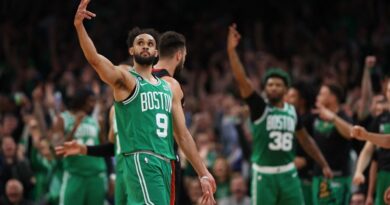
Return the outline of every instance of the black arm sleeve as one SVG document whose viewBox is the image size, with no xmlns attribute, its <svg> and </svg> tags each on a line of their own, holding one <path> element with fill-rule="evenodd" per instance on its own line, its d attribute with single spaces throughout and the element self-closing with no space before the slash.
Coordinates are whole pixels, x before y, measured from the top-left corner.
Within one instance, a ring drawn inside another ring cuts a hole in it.
<svg viewBox="0 0 390 205">
<path fill-rule="evenodd" d="M 109 143 L 97 145 L 95 146 L 87 146 L 87 155 L 91 156 L 102 157 L 110 157 L 114 156 L 115 152 L 114 148 L 114 144 L 109 142 Z"/>
<path fill-rule="evenodd" d="M 304 128 L 304 126 L 301 118 L 298 114 L 297 117 L 297 121 L 296 130 L 300 130 L 300 129 Z"/>
<path fill-rule="evenodd" d="M 244 99 L 248 105 L 250 109 L 251 116 L 251 120 L 254 121 L 255 121 L 260 118 L 263 114 L 265 110 L 266 106 L 266 104 L 264 100 L 258 93 L 254 91 L 251 95 Z"/>
<path fill-rule="evenodd" d="M 248 145 L 250 144 L 245 138 L 245 136 L 244 131 L 241 124 L 237 124 L 235 125 L 239 139 L 240 146 L 242 150 L 244 159 L 248 161 L 250 160 L 251 152 L 251 146 Z"/>
<path fill-rule="evenodd" d="M 379 128 L 380 120 L 381 115 L 377 116 L 379 117 L 374 118 L 374 119 L 371 123 L 368 129 L 368 131 L 372 132 L 377 133 L 379 132 Z"/>
</svg>

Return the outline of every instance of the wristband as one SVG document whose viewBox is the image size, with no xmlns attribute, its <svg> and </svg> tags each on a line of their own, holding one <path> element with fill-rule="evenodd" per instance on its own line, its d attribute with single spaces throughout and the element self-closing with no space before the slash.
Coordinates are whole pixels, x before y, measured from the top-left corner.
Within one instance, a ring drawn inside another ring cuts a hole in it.
<svg viewBox="0 0 390 205">
<path fill-rule="evenodd" d="M 201 179 L 200 180 L 204 179 L 209 180 L 209 177 L 207 176 L 203 176 L 199 178 Z"/>
</svg>

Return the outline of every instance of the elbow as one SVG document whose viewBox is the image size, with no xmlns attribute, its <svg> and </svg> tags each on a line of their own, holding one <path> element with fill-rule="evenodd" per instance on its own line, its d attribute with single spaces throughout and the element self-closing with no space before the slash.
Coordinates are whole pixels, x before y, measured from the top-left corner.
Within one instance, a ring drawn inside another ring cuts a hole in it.
<svg viewBox="0 0 390 205">
<path fill-rule="evenodd" d="M 100 59 L 99 61 L 98 55 L 87 55 L 85 56 L 88 62 L 92 67 L 96 69 L 99 65 L 100 63 Z"/>
</svg>

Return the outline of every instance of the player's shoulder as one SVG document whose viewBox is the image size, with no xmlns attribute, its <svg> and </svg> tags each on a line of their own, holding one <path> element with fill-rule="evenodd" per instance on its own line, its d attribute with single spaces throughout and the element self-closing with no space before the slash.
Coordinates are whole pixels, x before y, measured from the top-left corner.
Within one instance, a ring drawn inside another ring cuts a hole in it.
<svg viewBox="0 0 390 205">
<path fill-rule="evenodd" d="M 285 109 L 290 115 L 297 116 L 296 110 L 294 106 L 293 105 L 286 102 L 285 103 L 285 108 L 287 109 Z"/>
<path fill-rule="evenodd" d="M 180 83 L 174 78 L 169 76 L 165 76 L 160 78 L 165 81 L 173 88 L 179 87 L 180 89 Z"/>
</svg>

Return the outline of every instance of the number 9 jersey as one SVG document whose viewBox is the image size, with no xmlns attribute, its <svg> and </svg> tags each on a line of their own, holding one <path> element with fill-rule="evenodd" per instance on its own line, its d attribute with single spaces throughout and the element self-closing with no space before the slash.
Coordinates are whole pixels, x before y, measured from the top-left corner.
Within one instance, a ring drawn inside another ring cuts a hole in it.
<svg viewBox="0 0 390 205">
<path fill-rule="evenodd" d="M 119 138 L 118 143 L 118 148 L 122 154 L 125 153 L 131 153 L 139 151 L 150 151 L 170 159 L 176 159 L 174 153 L 173 144 L 174 140 L 173 136 L 172 113 L 171 115 L 172 105 L 172 92 L 168 83 L 162 79 L 156 78 L 158 82 L 157 84 L 152 84 L 146 80 L 136 72 L 130 70 L 130 73 L 136 78 L 136 85 L 134 91 L 127 99 L 120 102 L 115 102 L 115 114 Z"/>
<path fill-rule="evenodd" d="M 261 166 L 279 166 L 288 164 L 294 161 L 295 155 L 294 145 L 295 141 L 294 137 L 295 131 L 300 129 L 302 127 L 300 124 L 294 107 L 286 102 L 282 108 L 274 107 L 267 103 L 257 94 L 253 94 L 250 98 L 246 99 L 251 110 L 251 125 L 253 138 L 252 149 L 252 154 L 251 161 Z"/>
</svg>

